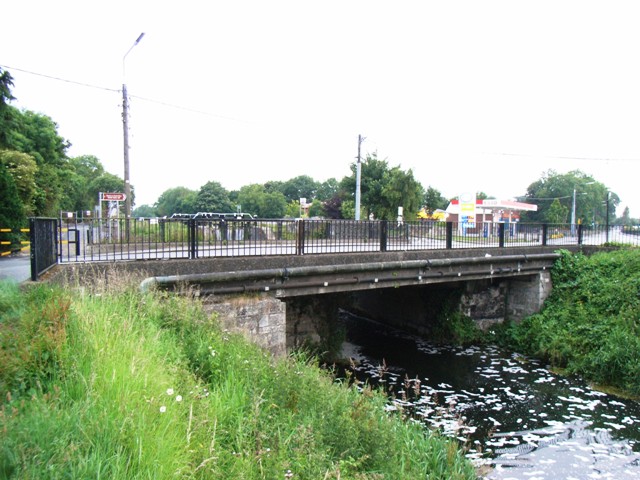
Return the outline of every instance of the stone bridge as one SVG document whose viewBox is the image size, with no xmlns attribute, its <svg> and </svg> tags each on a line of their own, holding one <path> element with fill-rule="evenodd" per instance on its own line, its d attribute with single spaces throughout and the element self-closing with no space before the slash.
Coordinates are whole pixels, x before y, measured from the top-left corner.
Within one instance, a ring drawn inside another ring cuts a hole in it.
<svg viewBox="0 0 640 480">
<path fill-rule="evenodd" d="M 86 286 L 94 282 L 115 281 L 123 275 L 141 283 L 141 289 L 160 288 L 180 293 L 189 292 L 200 296 L 209 311 L 218 313 L 226 328 L 241 332 L 275 354 L 283 354 L 309 341 L 323 343 L 335 328 L 339 309 L 345 309 L 418 333 L 427 333 L 429 325 L 444 307 L 443 300 L 455 291 L 457 307 L 483 327 L 508 319 L 516 321 L 538 311 L 551 290 L 550 269 L 559 255 L 552 247 L 504 248 L 346 254 L 220 258 L 197 260 L 156 260 L 108 263 L 60 264 L 45 275 L 47 280 L 60 283 L 77 283 L 80 277 Z"/>
</svg>

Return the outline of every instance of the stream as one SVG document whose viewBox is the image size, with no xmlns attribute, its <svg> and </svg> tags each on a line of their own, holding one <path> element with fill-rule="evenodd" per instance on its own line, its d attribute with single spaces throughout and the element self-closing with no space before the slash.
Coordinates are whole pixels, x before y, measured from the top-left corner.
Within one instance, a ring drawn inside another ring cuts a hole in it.
<svg viewBox="0 0 640 480">
<path fill-rule="evenodd" d="M 570 480 L 593 479 L 640 479 L 640 403 L 597 391 L 579 378 L 558 376 L 539 361 L 492 346 L 459 347 L 434 345 L 423 339 L 375 322 L 345 313 L 342 318 L 347 330 L 347 340 L 343 346 L 343 354 L 353 359 L 352 375 L 360 381 L 383 388 L 390 397 L 389 410 L 401 410 L 413 419 L 459 440 L 484 479 Z"/>
</svg>

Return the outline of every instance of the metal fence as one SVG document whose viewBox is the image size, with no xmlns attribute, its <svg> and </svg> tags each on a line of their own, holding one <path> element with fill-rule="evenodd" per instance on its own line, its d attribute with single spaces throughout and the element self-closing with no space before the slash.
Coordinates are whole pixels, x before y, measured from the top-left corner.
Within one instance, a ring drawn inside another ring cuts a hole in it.
<svg viewBox="0 0 640 480">
<path fill-rule="evenodd" d="M 60 232 L 58 226 L 58 220 L 49 218 L 30 218 L 30 247 L 31 275 L 32 281 L 36 281 L 40 275 L 57 263 L 59 257 L 58 240 Z"/>
<path fill-rule="evenodd" d="M 120 260 L 229 257 L 271 255 L 294 255 L 449 249 L 536 246 L 600 245 L 610 243 L 640 246 L 640 227 L 594 226 L 559 224 L 494 223 L 470 224 L 425 221 L 411 222 L 328 220 L 210 219 L 193 219 L 115 219 L 78 222 L 60 221 L 58 231 L 58 261 L 63 262 L 87 262 Z"/>
</svg>

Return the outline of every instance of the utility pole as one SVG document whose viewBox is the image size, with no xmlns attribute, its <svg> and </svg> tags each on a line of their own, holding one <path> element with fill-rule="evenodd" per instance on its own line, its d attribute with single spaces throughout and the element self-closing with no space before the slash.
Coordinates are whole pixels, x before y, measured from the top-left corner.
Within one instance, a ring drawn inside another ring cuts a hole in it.
<svg viewBox="0 0 640 480">
<path fill-rule="evenodd" d="M 606 236 L 605 240 L 607 244 L 609 241 L 609 209 L 610 193 L 611 192 L 607 191 L 606 198 L 606 221 L 605 219 L 606 227 Z"/>
<path fill-rule="evenodd" d="M 122 87 L 123 101 L 123 111 L 122 115 L 123 119 L 124 166 L 124 183 L 125 205 L 125 219 L 129 220 L 131 212 L 130 185 L 130 173 L 129 150 L 129 134 L 128 115 L 129 117 L 128 108 L 128 97 L 126 85 L 124 82 Z"/>
<path fill-rule="evenodd" d="M 360 134 L 358 137 L 358 149 L 356 171 L 356 181 L 355 204 L 355 220 L 360 220 L 360 214 L 361 192 L 361 145 L 364 139 Z"/>
<path fill-rule="evenodd" d="M 125 75 L 125 61 L 127 56 L 136 45 L 140 42 L 144 35 L 144 31 L 138 37 L 134 43 L 125 54 L 122 61 L 123 75 L 123 86 L 122 90 L 123 96 L 123 132 L 124 154 L 124 183 L 125 205 L 125 215 L 127 235 L 127 239 L 128 241 L 129 227 L 129 221 L 131 214 L 131 203 L 130 180 L 129 157 L 129 127 L 128 122 L 129 110 L 128 98 Z"/>
<path fill-rule="evenodd" d="M 576 226 L 575 228 L 576 220 L 576 188 L 574 188 L 573 191 L 573 198 L 571 220 L 571 235 L 575 237 L 575 232 Z"/>
</svg>

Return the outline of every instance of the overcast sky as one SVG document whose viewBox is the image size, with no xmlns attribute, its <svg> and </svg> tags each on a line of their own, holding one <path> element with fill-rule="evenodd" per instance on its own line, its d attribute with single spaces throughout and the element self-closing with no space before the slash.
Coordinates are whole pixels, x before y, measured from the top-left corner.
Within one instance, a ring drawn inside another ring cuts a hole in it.
<svg viewBox="0 0 640 480">
<path fill-rule="evenodd" d="M 110 172 L 123 177 L 122 86 L 124 77 L 131 99 L 130 111 L 131 181 L 137 193 L 136 205 L 153 204 L 162 192 L 178 185 L 198 190 L 206 181 L 217 181 L 230 191 L 244 185 L 307 175 L 319 181 L 346 176 L 356 156 L 358 135 L 364 135 L 363 155 L 374 152 L 394 166 L 411 170 L 424 187 L 433 186 L 449 197 L 476 190 L 505 199 L 525 194 L 527 186 L 551 168 L 562 174 L 578 168 L 616 192 L 634 217 L 640 217 L 639 178 L 640 170 L 640 32 L 637 1 L 439 1 L 191 1 L 19 1 L 3 3 L 0 33 L 0 64 L 14 76 L 14 105 L 50 116 L 59 126 L 59 133 L 71 142 L 70 156 L 95 154 Z M 146 36 L 127 54 L 123 76 L 123 57 L 143 31 Z"/>
</svg>

